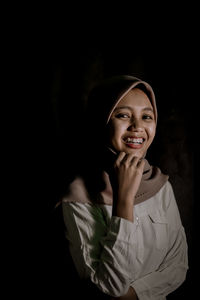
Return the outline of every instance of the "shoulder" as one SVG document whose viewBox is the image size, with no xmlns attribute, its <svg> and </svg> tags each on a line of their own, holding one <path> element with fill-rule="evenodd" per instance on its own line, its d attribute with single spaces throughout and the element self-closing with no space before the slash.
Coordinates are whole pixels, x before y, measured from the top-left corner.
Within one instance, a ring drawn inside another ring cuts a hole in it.
<svg viewBox="0 0 200 300">
<path fill-rule="evenodd" d="M 169 197 L 169 198 L 171 197 L 173 193 L 173 189 L 172 185 L 169 181 L 168 179 L 165 184 L 163 186 L 159 191 L 157 194 L 159 195 L 159 194 L 163 196 Z"/>
<path fill-rule="evenodd" d="M 170 206 L 171 201 L 175 201 L 174 196 L 173 189 L 171 183 L 167 180 L 157 193 L 145 201 L 137 205 L 139 207 L 143 207 L 148 210 L 151 209 L 149 210 L 159 209 L 163 211 L 167 211 L 169 206 Z"/>
<path fill-rule="evenodd" d="M 91 203 L 86 187 L 84 181 L 81 177 L 76 177 L 69 185 L 66 193 L 63 197 L 62 199 L 62 203 L 72 203 L 70 202 L 79 203 Z"/>
<path fill-rule="evenodd" d="M 89 215 L 93 216 L 99 214 L 100 210 L 99 206 L 93 202 L 92 202 L 84 182 L 83 178 L 78 176 L 71 182 L 66 193 L 62 199 L 62 205 L 63 213 L 69 217 L 69 215 L 73 216 L 74 217 L 75 216 L 82 219 L 87 219 Z"/>
<path fill-rule="evenodd" d="M 171 184 L 168 179 L 165 184 L 163 186 L 153 198 L 155 198 L 155 200 L 160 208 L 165 211 L 167 211 L 172 202 L 174 203 L 176 202 L 173 190 L 172 184 Z"/>
<path fill-rule="evenodd" d="M 179 215 L 176 202 L 174 195 L 172 186 L 170 182 L 166 180 L 166 182 L 158 192 L 153 196 L 147 200 L 136 206 L 136 214 L 141 215 L 148 215 L 152 219 L 154 223 L 166 223 L 171 224 L 170 227 L 175 227 L 175 223 L 179 224 Z"/>
</svg>

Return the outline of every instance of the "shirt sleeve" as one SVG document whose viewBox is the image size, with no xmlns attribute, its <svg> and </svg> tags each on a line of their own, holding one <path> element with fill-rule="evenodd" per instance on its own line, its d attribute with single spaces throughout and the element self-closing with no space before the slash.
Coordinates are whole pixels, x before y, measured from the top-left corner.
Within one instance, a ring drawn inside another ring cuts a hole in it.
<svg viewBox="0 0 200 300">
<path fill-rule="evenodd" d="M 68 239 L 70 252 L 75 265 L 80 277 L 85 278 L 90 278 L 93 283 L 104 293 L 114 297 L 118 297 L 127 293 L 132 280 L 130 277 L 131 269 L 135 259 L 134 250 L 136 243 L 134 239 L 134 233 L 136 229 L 136 224 L 129 221 L 118 217 L 111 217 L 109 227 L 107 228 L 108 225 L 104 219 L 101 209 L 96 206 L 88 204 L 72 203 L 65 203 L 63 206 L 64 221 L 66 226 L 66 238 Z"/>
<path fill-rule="evenodd" d="M 171 185 L 168 183 L 170 190 L 170 201 L 166 211 L 166 215 L 168 226 L 169 245 L 167 254 L 159 267 L 156 271 L 146 275 L 147 276 L 142 277 L 131 283 L 131 285 L 135 290 L 140 300 L 158 300 L 165 299 L 168 294 L 172 292 L 180 286 L 183 282 L 185 280 L 188 267 L 188 263 L 187 244 L 185 232 L 181 222 L 180 216 Z"/>
</svg>

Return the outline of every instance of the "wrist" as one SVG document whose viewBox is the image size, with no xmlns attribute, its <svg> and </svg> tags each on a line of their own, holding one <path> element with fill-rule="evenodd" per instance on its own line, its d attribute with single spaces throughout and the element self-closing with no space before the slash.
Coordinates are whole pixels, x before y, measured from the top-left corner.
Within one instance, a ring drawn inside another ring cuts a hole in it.
<svg viewBox="0 0 200 300">
<path fill-rule="evenodd" d="M 135 194 L 126 193 L 126 192 L 119 191 L 118 193 L 114 193 L 113 198 L 115 203 L 121 203 L 122 205 L 126 205 L 133 206 L 134 204 L 135 198 Z"/>
<path fill-rule="evenodd" d="M 122 200 L 121 202 L 119 201 L 114 202 L 113 205 L 113 216 L 117 216 L 121 218 L 126 219 L 132 222 L 133 222 L 133 201 L 129 203 L 129 202 Z"/>
</svg>

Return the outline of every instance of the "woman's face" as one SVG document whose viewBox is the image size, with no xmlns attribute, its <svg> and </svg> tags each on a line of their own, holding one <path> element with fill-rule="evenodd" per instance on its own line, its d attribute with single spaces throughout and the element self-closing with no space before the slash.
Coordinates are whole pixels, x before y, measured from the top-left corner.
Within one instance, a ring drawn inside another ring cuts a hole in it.
<svg viewBox="0 0 200 300">
<path fill-rule="evenodd" d="M 130 91 L 127 94 L 118 104 L 115 108 L 112 114 L 108 124 L 109 128 L 108 141 L 110 147 L 114 149 L 117 153 L 123 151 L 127 153 L 132 153 L 139 157 L 144 157 L 148 148 L 152 142 L 154 138 L 156 129 L 156 125 L 155 118 L 152 105 L 147 95 L 141 90 L 137 88 L 135 88 Z"/>
</svg>

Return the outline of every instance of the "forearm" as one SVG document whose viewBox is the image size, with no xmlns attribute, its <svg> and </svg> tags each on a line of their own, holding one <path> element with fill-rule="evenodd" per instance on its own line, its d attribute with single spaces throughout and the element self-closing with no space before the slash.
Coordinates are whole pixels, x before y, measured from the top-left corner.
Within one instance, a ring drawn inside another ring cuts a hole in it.
<svg viewBox="0 0 200 300">
<path fill-rule="evenodd" d="M 134 203 L 132 199 L 122 199 L 122 197 L 117 196 L 114 198 L 113 213 L 112 211 L 113 216 L 115 216 L 126 219 L 129 221 L 133 222 L 134 221 L 133 217 Z"/>
<path fill-rule="evenodd" d="M 119 300 L 138 300 L 137 294 L 136 293 L 133 287 L 129 287 L 129 289 L 127 293 L 128 294 L 126 294 L 123 296 L 122 296 L 115 298 L 110 298 L 110 300 L 118 299 Z"/>
<path fill-rule="evenodd" d="M 124 153 L 125 152 L 120 152 L 120 153 L 115 163 L 114 169 L 115 171 L 110 177 L 111 182 L 113 190 L 113 215 L 127 220 L 133 222 L 133 218 L 134 212 L 133 213 L 134 205 L 134 199 L 140 184 L 143 172 L 145 162 L 138 157 Z"/>
</svg>

